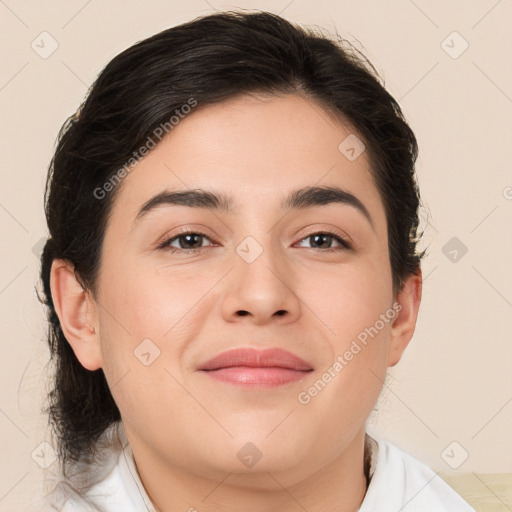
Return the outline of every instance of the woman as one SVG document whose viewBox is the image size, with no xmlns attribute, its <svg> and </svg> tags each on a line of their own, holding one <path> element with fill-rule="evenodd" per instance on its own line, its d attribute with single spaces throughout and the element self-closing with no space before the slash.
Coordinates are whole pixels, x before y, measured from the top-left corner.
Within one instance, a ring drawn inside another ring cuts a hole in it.
<svg viewBox="0 0 512 512">
<path fill-rule="evenodd" d="M 368 62 L 344 44 L 265 12 L 246 14 L 228 12 L 206 16 L 162 32 L 131 47 L 112 60 L 100 74 L 80 110 L 62 130 L 48 178 L 46 212 L 50 235 L 42 256 L 42 278 L 50 319 L 49 341 L 55 366 L 55 380 L 49 409 L 64 473 L 42 507 L 65 511 L 272 511 L 469 511 L 474 510 L 431 470 L 387 441 L 371 438 L 364 427 L 381 391 L 387 368 L 398 363 L 414 332 L 421 296 L 421 253 L 417 252 L 419 194 L 413 172 L 418 145 L 395 100 L 385 90 Z"/>
</svg>

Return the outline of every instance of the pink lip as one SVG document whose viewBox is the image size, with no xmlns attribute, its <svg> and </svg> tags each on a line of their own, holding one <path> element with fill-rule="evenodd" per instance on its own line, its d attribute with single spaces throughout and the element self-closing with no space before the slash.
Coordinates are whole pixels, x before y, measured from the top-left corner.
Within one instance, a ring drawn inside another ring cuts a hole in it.
<svg viewBox="0 0 512 512">
<path fill-rule="evenodd" d="M 203 364 L 199 369 L 212 378 L 228 383 L 246 386 L 263 387 L 274 387 L 296 381 L 304 378 L 306 374 L 314 369 L 309 364 L 297 356 L 287 351 L 276 348 L 261 350 L 242 348 L 224 352 Z"/>
</svg>

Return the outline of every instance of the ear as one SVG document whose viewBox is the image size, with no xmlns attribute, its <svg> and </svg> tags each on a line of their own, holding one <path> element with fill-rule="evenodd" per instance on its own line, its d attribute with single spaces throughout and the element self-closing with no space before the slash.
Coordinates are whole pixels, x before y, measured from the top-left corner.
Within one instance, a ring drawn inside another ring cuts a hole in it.
<svg viewBox="0 0 512 512">
<path fill-rule="evenodd" d="M 388 366 L 395 366 L 400 360 L 413 335 L 415 328 L 421 299 L 422 289 L 422 273 L 421 268 L 416 273 L 409 276 L 395 298 L 393 309 L 397 311 L 397 315 L 392 325 L 390 342 L 388 356 Z"/>
<path fill-rule="evenodd" d="M 101 367 L 102 363 L 97 308 L 90 294 L 85 292 L 75 275 L 73 266 L 69 261 L 56 259 L 52 264 L 50 275 L 50 284 L 53 303 L 64 335 L 71 346 L 77 358 L 86 369 L 93 371 Z"/>
</svg>

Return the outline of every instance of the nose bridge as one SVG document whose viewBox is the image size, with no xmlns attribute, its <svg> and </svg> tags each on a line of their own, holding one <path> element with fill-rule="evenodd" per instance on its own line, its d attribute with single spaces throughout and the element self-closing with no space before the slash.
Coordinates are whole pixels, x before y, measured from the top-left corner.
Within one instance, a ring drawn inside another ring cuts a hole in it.
<svg viewBox="0 0 512 512">
<path fill-rule="evenodd" d="M 286 267 L 286 263 L 279 250 L 280 245 L 275 238 L 275 233 L 266 226 L 264 222 L 258 222 L 259 228 L 246 235 L 235 247 L 234 267 L 230 278 L 223 308 L 225 314 L 229 317 L 243 311 L 250 314 L 258 323 L 262 323 L 274 315 L 282 316 L 284 311 L 293 317 L 297 314 L 299 306 L 296 295 L 292 290 L 289 273 Z"/>
<path fill-rule="evenodd" d="M 257 234 L 245 236 L 235 249 L 237 256 L 235 263 L 235 269 L 239 279 L 249 279 L 252 285 L 276 285 L 275 280 L 282 284 L 281 280 L 276 278 L 276 273 L 286 273 L 279 250 L 279 244 L 274 239 L 272 232 L 265 232 L 263 228 Z"/>
<path fill-rule="evenodd" d="M 266 260 L 271 267 L 270 261 L 274 259 L 278 254 L 274 249 L 280 245 L 277 239 L 279 235 L 278 228 L 278 221 L 276 221 L 274 216 L 269 214 L 269 208 L 264 208 L 264 198 L 256 198 L 254 205 L 249 212 L 248 208 L 244 208 L 244 214 L 240 219 L 240 224 L 236 225 L 234 235 L 239 239 L 235 241 L 235 250 L 240 259 L 247 265 L 251 265 L 255 262 L 259 262 L 261 266 L 261 259 Z"/>
</svg>

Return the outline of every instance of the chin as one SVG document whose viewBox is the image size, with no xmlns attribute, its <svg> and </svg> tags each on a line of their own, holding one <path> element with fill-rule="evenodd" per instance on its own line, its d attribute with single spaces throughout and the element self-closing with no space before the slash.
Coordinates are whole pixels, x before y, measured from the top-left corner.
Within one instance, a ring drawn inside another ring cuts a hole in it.
<svg viewBox="0 0 512 512">
<path fill-rule="evenodd" d="M 252 436 L 245 434 L 238 438 L 230 439 L 227 445 L 219 446 L 217 450 L 212 450 L 212 453 L 218 452 L 218 456 L 209 463 L 220 469 L 240 475 L 253 475 L 287 471 L 299 465 L 302 456 L 307 457 L 300 451 L 305 446 L 301 443 L 297 446 L 291 442 L 285 443 L 279 438 L 272 439 L 272 434 L 269 438 L 265 438 L 270 430 L 265 430 L 265 433 L 259 433 Z"/>
</svg>

